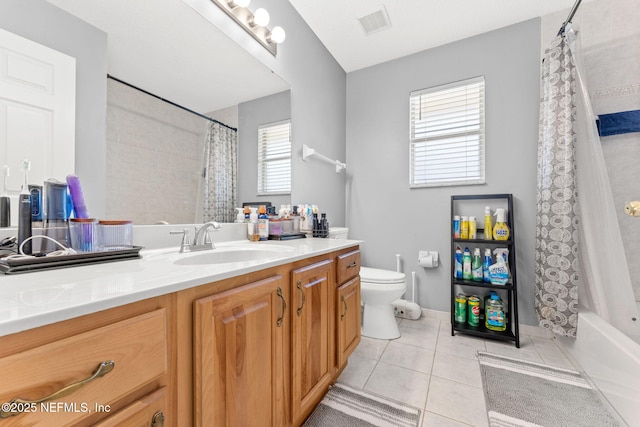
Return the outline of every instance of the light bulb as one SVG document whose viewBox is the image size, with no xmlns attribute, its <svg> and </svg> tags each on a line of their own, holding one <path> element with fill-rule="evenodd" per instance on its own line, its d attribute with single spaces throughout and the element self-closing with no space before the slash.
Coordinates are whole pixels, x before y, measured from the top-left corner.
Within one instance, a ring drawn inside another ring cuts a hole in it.
<svg viewBox="0 0 640 427">
<path fill-rule="evenodd" d="M 285 40 L 286 34 L 283 28 L 279 26 L 275 26 L 268 37 L 269 41 L 277 44 L 281 43 Z"/>
<path fill-rule="evenodd" d="M 243 7 L 245 8 L 250 4 L 251 0 L 229 0 L 228 3 L 229 7 L 233 8 L 238 7 Z"/>
<path fill-rule="evenodd" d="M 262 8 L 258 8 L 254 13 L 254 15 L 252 21 L 254 26 L 258 26 L 265 27 L 268 25 L 270 18 L 269 14 L 266 9 Z"/>
</svg>

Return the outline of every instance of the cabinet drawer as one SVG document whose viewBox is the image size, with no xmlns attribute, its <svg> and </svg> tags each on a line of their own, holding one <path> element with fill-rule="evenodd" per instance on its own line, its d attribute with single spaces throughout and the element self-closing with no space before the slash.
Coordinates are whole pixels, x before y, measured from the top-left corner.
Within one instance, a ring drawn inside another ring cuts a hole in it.
<svg viewBox="0 0 640 427">
<path fill-rule="evenodd" d="M 95 427 L 163 427 L 165 424 L 165 419 L 167 412 L 167 394 L 166 387 L 164 387 L 150 394 L 119 411 L 105 420 L 96 424 Z"/>
<path fill-rule="evenodd" d="M 337 256 L 337 284 L 341 284 L 351 279 L 359 274 L 360 268 L 360 250 L 356 250 Z"/>
<path fill-rule="evenodd" d="M 13 403 L 13 408 L 22 412 L 1 421 L 3 427 L 18 425 L 44 426 L 73 424 L 87 418 L 96 412 L 116 402 L 142 386 L 158 378 L 167 371 L 167 353 L 165 308 L 151 312 L 0 359 L 0 377 L 2 381 L 0 392 L 0 403 L 11 402 L 14 398 L 22 399 Z M 10 415 L 1 412 L 0 417 Z M 38 402 L 48 397 L 48 401 Z"/>
</svg>

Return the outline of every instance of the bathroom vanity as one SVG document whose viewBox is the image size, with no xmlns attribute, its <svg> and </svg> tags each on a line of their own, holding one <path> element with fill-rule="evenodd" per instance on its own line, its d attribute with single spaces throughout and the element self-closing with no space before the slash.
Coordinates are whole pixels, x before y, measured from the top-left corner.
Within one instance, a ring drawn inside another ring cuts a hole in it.
<svg viewBox="0 0 640 427">
<path fill-rule="evenodd" d="M 12 276 L 0 276 L 0 374 L 3 378 L 0 394 L 2 425 L 91 425 L 108 426 L 155 425 L 233 426 L 242 425 L 300 426 L 341 372 L 360 339 L 359 265 L 360 254 L 357 240 L 303 239 L 289 242 L 227 242 L 212 251 L 178 255 L 177 249 L 148 251 L 140 259 Z"/>
</svg>

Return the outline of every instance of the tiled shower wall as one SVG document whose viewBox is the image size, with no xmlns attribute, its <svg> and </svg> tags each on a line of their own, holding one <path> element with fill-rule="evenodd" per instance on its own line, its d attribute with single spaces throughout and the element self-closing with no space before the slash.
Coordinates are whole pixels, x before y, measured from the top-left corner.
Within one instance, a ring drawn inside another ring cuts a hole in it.
<svg viewBox="0 0 640 427">
<path fill-rule="evenodd" d="M 637 0 L 594 0 L 589 2 L 583 1 L 573 21 L 574 27 L 578 30 L 582 48 L 582 61 L 590 97 L 595 114 L 603 114 L 640 109 L 640 13 Z M 606 162 L 626 254 L 634 289 L 636 300 L 640 301 L 640 263 L 635 262 L 640 252 L 640 218 L 624 215 L 623 208 L 625 201 L 640 200 L 640 132 L 600 138 Z M 568 14 L 568 10 L 542 17 L 542 49 L 547 48 Z"/>
<path fill-rule="evenodd" d="M 107 156 L 106 211 L 108 219 L 131 219 L 136 224 L 153 224 L 161 220 L 176 224 L 200 222 L 202 217 L 202 184 L 200 179 L 203 167 L 203 153 L 208 122 L 203 119 L 115 81 L 109 78 L 107 92 Z"/>
</svg>

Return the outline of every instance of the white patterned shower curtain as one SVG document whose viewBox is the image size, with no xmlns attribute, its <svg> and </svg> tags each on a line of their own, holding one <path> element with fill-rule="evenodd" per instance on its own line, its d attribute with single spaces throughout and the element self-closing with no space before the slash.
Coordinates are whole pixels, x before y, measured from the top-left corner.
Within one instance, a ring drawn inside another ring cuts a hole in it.
<svg viewBox="0 0 640 427">
<path fill-rule="evenodd" d="M 543 63 L 543 98 L 541 102 L 538 150 L 537 209 L 536 226 L 536 283 L 535 308 L 541 325 L 563 336 L 576 337 L 578 317 L 578 304 L 594 312 L 625 333 L 632 327 L 635 306 L 632 287 L 605 163 L 593 113 L 577 59 L 577 43 L 575 31 L 568 24 L 562 36 L 558 36 L 546 51 Z"/>
<path fill-rule="evenodd" d="M 216 122 L 210 122 L 206 138 L 205 156 L 203 221 L 232 222 L 236 219 L 235 209 L 237 204 L 237 130 L 228 127 Z"/>
</svg>

